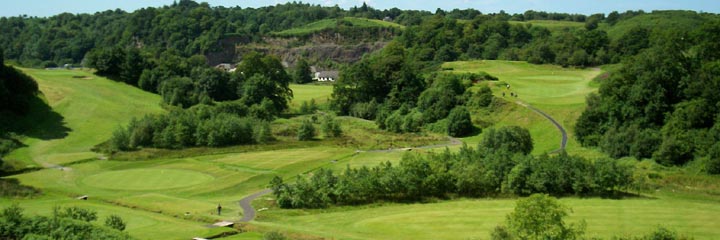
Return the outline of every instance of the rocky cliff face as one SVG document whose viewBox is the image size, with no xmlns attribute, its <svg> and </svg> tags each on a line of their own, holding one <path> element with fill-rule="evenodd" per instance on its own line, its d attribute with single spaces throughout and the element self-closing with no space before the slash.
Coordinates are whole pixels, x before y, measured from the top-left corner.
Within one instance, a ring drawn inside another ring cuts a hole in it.
<svg viewBox="0 0 720 240">
<path fill-rule="evenodd" d="M 295 62 L 301 57 L 306 59 L 312 64 L 328 62 L 343 63 L 351 63 L 357 61 L 365 54 L 373 52 L 382 49 L 393 38 L 395 34 L 391 32 L 374 33 L 374 36 L 356 36 L 351 39 L 346 38 L 340 34 L 331 32 L 324 32 L 311 35 L 304 38 L 292 37 L 294 38 L 266 37 L 261 42 L 252 43 L 247 40 L 240 37 L 227 38 L 220 42 L 222 50 L 217 52 L 208 54 L 207 57 L 210 65 L 216 65 L 220 63 L 239 62 L 244 54 L 253 51 L 276 55 L 280 57 L 284 65 L 288 67 L 294 66 Z"/>
</svg>

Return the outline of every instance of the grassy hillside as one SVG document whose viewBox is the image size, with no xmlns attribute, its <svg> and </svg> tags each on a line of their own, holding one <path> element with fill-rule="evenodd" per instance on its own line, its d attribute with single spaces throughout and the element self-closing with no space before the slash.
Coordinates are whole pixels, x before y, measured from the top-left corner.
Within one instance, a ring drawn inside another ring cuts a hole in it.
<svg viewBox="0 0 720 240">
<path fill-rule="evenodd" d="M 273 35 L 285 37 L 298 36 L 303 36 L 319 32 L 328 29 L 333 29 L 337 27 L 342 23 L 346 25 L 361 28 L 372 28 L 376 27 L 389 28 L 403 28 L 405 27 L 397 23 L 382 21 L 383 20 L 352 17 L 346 17 L 338 19 L 325 19 L 311 23 L 301 27 L 289 29 L 273 33 Z"/>
<path fill-rule="evenodd" d="M 525 62 L 477 60 L 479 61 L 469 61 L 449 62 L 442 65 L 443 69 L 453 69 L 452 72 L 462 73 L 483 71 L 498 77 L 499 81 L 490 83 L 495 95 L 510 103 L 520 102 L 529 104 L 553 116 L 567 131 L 569 136 L 568 149 L 569 153 L 586 153 L 590 155 L 595 155 L 594 151 L 581 148 L 573 137 L 572 132 L 575 121 L 585 106 L 585 95 L 597 90 L 597 85 L 592 82 L 593 78 L 600 73 L 598 69 L 582 69 L 564 68 L 552 65 L 536 65 Z M 541 116 L 517 104 L 513 106 L 507 106 L 501 113 L 495 113 L 488 117 L 500 126 L 507 125 L 519 125 L 529 129 L 534 140 L 535 147 L 534 154 L 552 151 L 559 147 L 560 135 L 553 125 Z M 478 142 L 480 137 L 467 139 L 471 142 Z M 511 98 L 511 93 L 519 95 Z M 505 84 L 511 84 L 508 90 Z"/>
<path fill-rule="evenodd" d="M 689 30 L 701 25 L 704 22 L 712 16 L 706 16 L 698 15 L 692 12 L 691 11 L 676 11 L 653 11 L 652 14 L 645 14 L 636 16 L 629 19 L 620 21 L 615 26 L 605 26 L 601 25 L 601 29 L 603 29 L 607 32 L 610 39 L 616 40 L 626 33 L 632 28 L 637 26 L 664 31 L 670 29 L 682 29 Z"/>
<path fill-rule="evenodd" d="M 16 162 L 20 165 L 30 166 L 35 165 L 47 167 L 56 164 L 62 164 L 85 159 L 98 158 L 97 154 L 90 151 L 92 147 L 107 140 L 117 126 L 124 125 L 133 117 L 140 117 L 148 113 L 155 113 L 163 111 L 159 106 L 160 96 L 143 91 L 131 86 L 96 76 L 87 71 L 73 70 L 53 70 L 21 69 L 38 81 L 40 89 L 52 110 L 53 119 L 49 119 L 45 116 L 30 116 L 43 119 L 32 119 L 38 123 L 22 142 L 29 147 L 19 149 L 9 154 L 6 158 Z"/>
</svg>

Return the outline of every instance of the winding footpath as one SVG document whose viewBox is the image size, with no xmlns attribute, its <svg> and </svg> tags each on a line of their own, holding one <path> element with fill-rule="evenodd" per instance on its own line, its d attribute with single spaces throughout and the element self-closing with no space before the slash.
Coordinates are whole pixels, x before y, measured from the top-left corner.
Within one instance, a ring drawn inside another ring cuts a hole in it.
<svg viewBox="0 0 720 240">
<path fill-rule="evenodd" d="M 271 193 L 273 191 L 270 189 L 265 189 L 261 191 L 245 197 L 238 202 L 240 206 L 243 210 L 243 217 L 238 221 L 241 222 L 249 222 L 253 220 L 255 218 L 256 214 L 256 210 L 252 207 L 251 203 L 256 199 L 264 195 Z"/>
<path fill-rule="evenodd" d="M 519 101 L 515 102 L 520 105 L 530 109 L 546 118 L 547 119 L 560 131 L 561 135 L 561 139 L 560 148 L 550 152 L 551 153 L 556 153 L 561 151 L 565 149 L 566 148 L 567 140 L 568 140 L 567 133 L 563 126 L 560 124 L 553 118 L 549 115 L 542 111 L 528 104 Z"/>
</svg>

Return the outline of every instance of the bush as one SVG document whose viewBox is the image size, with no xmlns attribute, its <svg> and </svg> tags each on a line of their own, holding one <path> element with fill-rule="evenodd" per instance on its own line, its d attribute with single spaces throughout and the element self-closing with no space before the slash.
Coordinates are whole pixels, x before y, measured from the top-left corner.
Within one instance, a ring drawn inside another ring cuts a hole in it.
<svg viewBox="0 0 720 240">
<path fill-rule="evenodd" d="M 350 109 L 350 116 L 366 119 L 370 120 L 375 119 L 377 111 L 378 111 L 378 106 L 377 101 L 373 100 L 369 102 L 364 102 L 353 104 L 351 108 Z"/>
<path fill-rule="evenodd" d="M 340 124 L 336 121 L 335 117 L 330 115 L 326 115 L 323 119 L 322 121 L 321 128 L 323 133 L 325 137 L 340 137 L 342 134 L 342 129 L 340 128 Z"/>
<path fill-rule="evenodd" d="M 469 134 L 473 131 L 474 127 L 472 124 L 469 113 L 465 107 L 459 106 L 452 109 L 448 117 L 448 123 L 447 134 L 453 137 L 458 137 L 465 136 Z"/>
<path fill-rule="evenodd" d="M 279 232 L 274 231 L 272 232 L 268 232 L 263 235 L 263 240 L 283 240 L 287 239 L 283 234 Z"/>
<path fill-rule="evenodd" d="M 112 214 L 114 215 L 109 215 L 105 220 L 105 226 L 122 231 L 126 228 L 126 224 L 120 216 L 116 215 Z"/>
<path fill-rule="evenodd" d="M 90 210 L 77 207 L 69 207 L 62 210 L 59 208 L 55 208 L 54 211 L 55 216 L 63 218 L 69 218 L 82 221 L 89 222 L 97 220 L 97 212 Z"/>
<path fill-rule="evenodd" d="M 720 143 L 716 143 L 710 148 L 709 153 L 707 159 L 705 168 L 707 173 L 712 174 L 720 174 Z"/>
<path fill-rule="evenodd" d="M 301 141 L 307 141 L 312 140 L 315 136 L 315 129 L 311 121 L 309 120 L 303 120 L 302 124 L 298 130 L 297 138 Z"/>
</svg>

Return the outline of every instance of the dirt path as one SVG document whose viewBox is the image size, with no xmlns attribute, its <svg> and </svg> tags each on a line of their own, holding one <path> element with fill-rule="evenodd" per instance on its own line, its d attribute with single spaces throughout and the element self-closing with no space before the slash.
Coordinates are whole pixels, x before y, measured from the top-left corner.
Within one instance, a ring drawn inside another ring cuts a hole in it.
<svg viewBox="0 0 720 240">
<path fill-rule="evenodd" d="M 238 221 L 241 222 L 247 222 L 251 221 L 255 218 L 256 214 L 256 210 L 252 207 L 251 203 L 256 199 L 264 195 L 271 193 L 273 191 L 270 189 L 265 189 L 261 191 L 248 196 L 247 196 L 239 201 L 239 205 L 243 210 L 243 217 Z"/>
<path fill-rule="evenodd" d="M 550 152 L 550 153 L 554 153 L 559 152 L 565 149 L 567 142 L 568 139 L 566 130 L 553 118 L 549 115 L 542 111 L 528 104 L 519 101 L 515 102 L 520 105 L 528 108 L 532 110 L 541 115 L 547 119 L 560 131 L 561 135 L 561 137 L 560 148 Z"/>
</svg>

